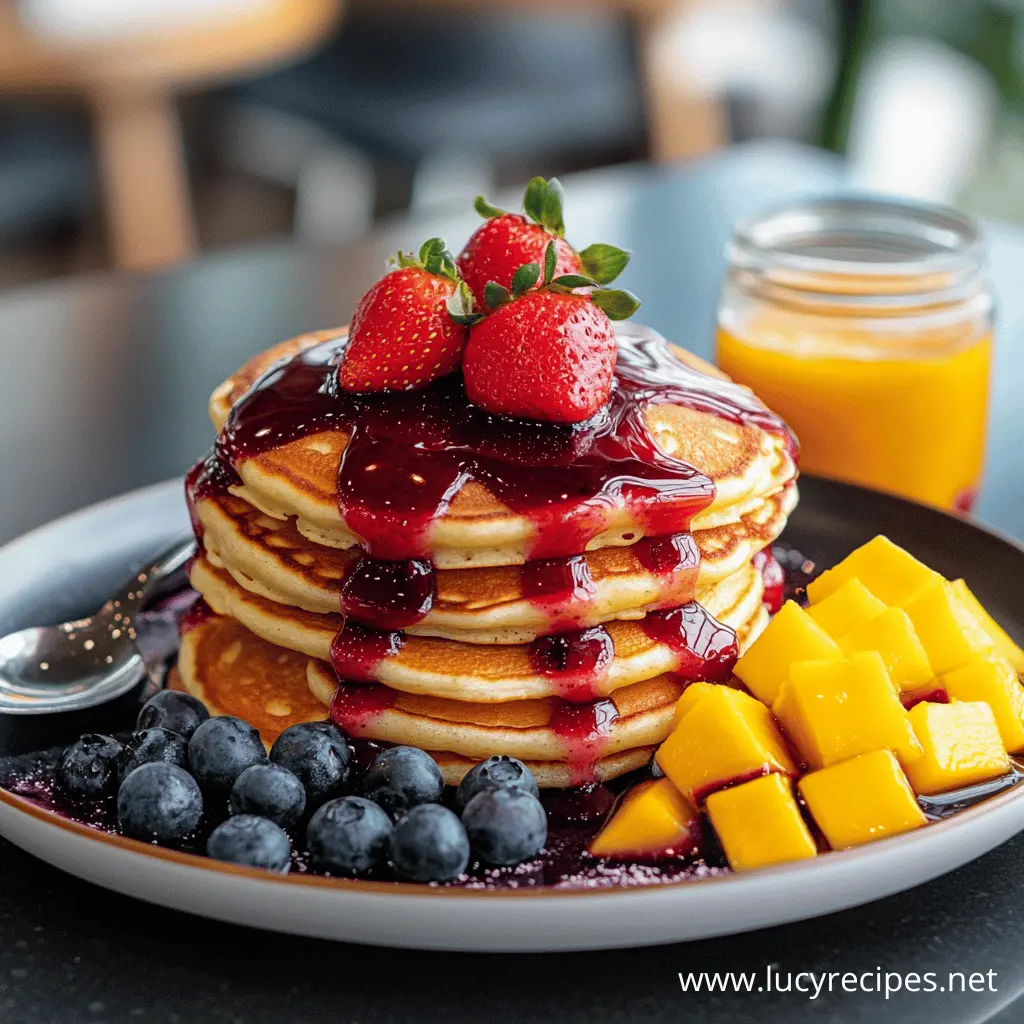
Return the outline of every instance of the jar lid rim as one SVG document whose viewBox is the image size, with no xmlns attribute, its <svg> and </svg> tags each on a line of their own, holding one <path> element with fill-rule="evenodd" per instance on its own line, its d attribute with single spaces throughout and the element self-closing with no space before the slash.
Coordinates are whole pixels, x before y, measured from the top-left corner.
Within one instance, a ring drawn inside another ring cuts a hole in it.
<svg viewBox="0 0 1024 1024">
<path fill-rule="evenodd" d="M 765 271 L 782 270 L 847 277 L 895 280 L 942 274 L 973 276 L 981 270 L 985 256 L 983 235 L 976 221 L 949 208 L 930 204 L 884 198 L 854 196 L 811 200 L 776 208 L 737 224 L 728 253 L 732 265 Z"/>
</svg>

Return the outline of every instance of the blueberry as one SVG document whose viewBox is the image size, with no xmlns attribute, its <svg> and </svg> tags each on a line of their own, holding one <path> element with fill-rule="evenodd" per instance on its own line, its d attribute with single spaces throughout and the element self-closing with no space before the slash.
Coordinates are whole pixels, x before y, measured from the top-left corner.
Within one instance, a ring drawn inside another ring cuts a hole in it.
<svg viewBox="0 0 1024 1024">
<path fill-rule="evenodd" d="M 344 734 L 331 722 L 312 722 L 293 725 L 281 733 L 271 748 L 270 759 L 295 774 L 304 785 L 308 807 L 316 807 L 328 800 L 344 794 L 350 771 L 350 751 Z"/>
<path fill-rule="evenodd" d="M 295 825 L 305 809 L 305 793 L 301 781 L 291 772 L 277 764 L 257 764 L 245 769 L 236 779 L 231 791 L 229 803 L 231 815 L 256 815 L 269 819 L 285 830 Z"/>
<path fill-rule="evenodd" d="M 496 866 L 513 865 L 534 857 L 543 847 L 547 837 L 547 817 L 543 806 L 537 798 L 527 793 L 506 789 L 493 789 L 480 792 L 467 804 L 463 812 L 462 819 L 475 855 L 488 864 Z"/>
<path fill-rule="evenodd" d="M 181 767 L 162 761 L 155 761 L 140 766 L 127 775 L 118 790 L 117 801 L 118 820 L 124 835 L 143 840 L 169 843 L 181 839 L 196 829 L 203 814 L 203 799 L 198 783 Z"/>
<path fill-rule="evenodd" d="M 490 789 L 505 788 L 524 792 L 539 798 L 539 790 L 538 785 L 531 771 L 521 760 L 505 755 L 496 755 L 474 766 L 464 777 L 458 788 L 456 795 L 456 805 L 461 811 L 477 793 Z"/>
<path fill-rule="evenodd" d="M 347 876 L 366 876 L 386 860 L 394 828 L 388 815 L 375 803 L 362 797 L 348 796 L 327 802 L 314 813 L 307 828 L 306 836 L 311 865 L 315 871 Z"/>
<path fill-rule="evenodd" d="M 56 770 L 56 781 L 59 788 L 66 796 L 75 799 L 98 799 L 116 792 L 118 763 L 123 747 L 115 738 L 101 734 L 86 734 L 65 749 L 61 755 Z"/>
<path fill-rule="evenodd" d="M 191 772 L 204 791 L 213 795 L 227 797 L 237 777 L 247 768 L 253 765 L 267 763 L 267 755 L 257 730 L 243 720 L 230 716 L 209 718 L 195 730 L 188 747 L 188 763 Z"/>
<path fill-rule="evenodd" d="M 136 732 L 124 746 L 119 766 L 119 777 L 122 781 L 132 771 L 143 764 L 159 761 L 170 763 L 185 768 L 187 764 L 187 752 L 188 742 L 183 735 L 160 727 L 155 727 Z"/>
<path fill-rule="evenodd" d="M 278 873 L 287 873 L 290 867 L 291 844 L 287 833 L 269 819 L 249 814 L 243 814 L 229 818 L 214 829 L 207 842 L 206 851 L 209 857 L 219 860 Z"/>
<path fill-rule="evenodd" d="M 182 735 L 189 740 L 199 725 L 209 719 L 210 715 L 204 704 L 192 695 L 176 691 L 164 690 L 154 695 L 142 708 L 137 719 L 136 729 L 140 731 L 156 727 L 160 727 Z"/>
<path fill-rule="evenodd" d="M 403 879 L 420 882 L 443 881 L 454 879 L 464 872 L 469 862 L 470 846 L 466 831 L 456 814 L 447 808 L 435 803 L 427 803 L 414 807 L 396 826 L 391 841 L 391 860 L 396 874 Z"/>
<path fill-rule="evenodd" d="M 439 802 L 443 791 L 443 779 L 438 765 L 425 751 L 409 746 L 397 746 L 385 750 L 376 757 L 363 779 L 363 794 L 380 805 L 394 818 L 418 805 Z"/>
</svg>

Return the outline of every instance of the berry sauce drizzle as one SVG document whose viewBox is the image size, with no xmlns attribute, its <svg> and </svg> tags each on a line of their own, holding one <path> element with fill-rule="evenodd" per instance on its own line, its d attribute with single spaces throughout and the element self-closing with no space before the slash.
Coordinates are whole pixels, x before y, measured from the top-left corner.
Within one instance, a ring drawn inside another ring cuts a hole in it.
<svg viewBox="0 0 1024 1024">
<path fill-rule="evenodd" d="M 530 645 L 529 655 L 532 669 L 549 680 L 561 698 L 570 702 L 579 703 L 595 700 L 598 686 L 603 680 L 614 657 L 614 647 L 611 637 L 602 625 L 586 629 L 564 632 L 539 638 Z"/>
<path fill-rule="evenodd" d="M 575 425 L 512 419 L 492 414 L 468 402 L 460 374 L 450 375 L 419 391 L 349 394 L 336 386 L 336 371 L 348 341 L 342 337 L 320 344 L 267 371 L 234 406 L 210 456 L 188 477 L 191 500 L 241 482 L 236 470 L 247 458 L 323 431 L 340 431 L 348 435 L 338 472 L 337 495 L 342 518 L 372 557 L 390 560 L 422 559 L 429 554 L 428 530 L 467 482 L 476 480 L 515 513 L 527 517 L 535 527 L 530 559 L 572 556 L 586 549 L 587 543 L 607 528 L 609 509 L 623 505 L 646 535 L 659 536 L 688 530 L 691 519 L 714 499 L 714 483 L 689 464 L 667 455 L 654 442 L 643 418 L 647 405 L 674 403 L 783 435 L 795 456 L 796 443 L 786 425 L 742 387 L 698 372 L 678 360 L 660 335 L 633 325 L 618 325 L 619 360 L 608 403 L 591 420 Z"/>
<path fill-rule="evenodd" d="M 183 635 L 189 631 L 203 624 L 214 616 L 214 612 L 203 598 L 197 596 L 181 616 L 178 623 L 178 629 L 179 635 Z"/>
<path fill-rule="evenodd" d="M 786 599 L 786 574 L 770 547 L 766 547 L 755 555 L 752 560 L 753 567 L 761 574 L 764 588 L 762 601 L 770 614 L 774 615 L 780 610 Z"/>
<path fill-rule="evenodd" d="M 618 717 L 618 712 L 612 700 L 605 699 L 584 703 L 571 703 L 562 699 L 556 702 L 548 724 L 563 746 L 572 786 L 582 786 L 594 781 L 596 764 L 603 756 L 607 747 L 612 727 Z"/>
<path fill-rule="evenodd" d="M 363 626 L 354 622 L 347 622 L 333 639 L 330 655 L 332 665 L 340 680 L 361 683 L 375 683 L 377 669 L 384 660 L 397 654 L 404 644 L 404 635 L 397 631 L 383 631 Z"/>
<path fill-rule="evenodd" d="M 666 611 L 649 612 L 638 624 L 652 640 L 670 648 L 678 659 L 674 673 L 684 682 L 699 680 L 714 682 L 726 682 L 731 676 L 739 654 L 736 634 L 731 628 L 717 620 L 698 603 L 692 602 Z"/>
<path fill-rule="evenodd" d="M 381 685 L 350 685 L 341 681 L 336 691 L 329 712 L 329 717 L 348 735 L 357 737 L 383 713 L 393 707 L 397 699 L 397 692 Z"/>
<path fill-rule="evenodd" d="M 436 596 L 435 572 L 432 563 L 426 560 L 386 561 L 362 557 L 356 562 L 343 583 L 341 593 L 341 610 L 357 622 L 383 630 L 396 630 L 406 628 L 421 621 L 429 614 Z"/>
<path fill-rule="evenodd" d="M 631 547 L 630 551 L 645 569 L 655 575 L 665 584 L 671 583 L 674 587 L 683 582 L 688 583 L 691 597 L 695 588 L 700 561 L 700 552 L 692 535 L 688 533 L 677 533 L 664 536 L 644 538 Z"/>
<path fill-rule="evenodd" d="M 530 603 L 545 614 L 552 632 L 572 627 L 594 598 L 596 589 L 586 557 L 582 554 L 566 557 L 528 561 L 520 569 L 520 584 L 523 594 Z"/>
</svg>

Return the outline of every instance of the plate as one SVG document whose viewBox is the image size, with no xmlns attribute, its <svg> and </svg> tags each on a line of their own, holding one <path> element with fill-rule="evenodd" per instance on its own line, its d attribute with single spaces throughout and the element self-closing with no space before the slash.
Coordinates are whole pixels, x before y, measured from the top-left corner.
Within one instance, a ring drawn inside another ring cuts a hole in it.
<svg viewBox="0 0 1024 1024">
<path fill-rule="evenodd" d="M 0 790 L 0 836 L 39 858 L 82 879 L 137 898 L 203 916 L 277 931 L 369 944 L 458 951 L 555 951 L 627 947 L 712 937 L 819 916 L 890 895 L 925 882 L 987 852 L 1024 828 L 1024 787 L 1018 786 L 927 828 L 869 846 L 755 872 L 638 889 L 475 892 L 414 885 L 345 881 L 303 876 L 275 876 L 92 831 Z M 59 621 L 92 609 L 124 573 L 188 526 L 181 481 L 171 481 L 87 509 L 42 528 L 0 549 L 0 632 L 34 623 Z M 856 487 L 806 477 L 801 480 L 801 503 L 783 539 L 810 557 L 829 565 L 882 531 L 949 578 L 963 576 L 979 598 L 1019 641 L 1024 633 L 1024 548 L 1008 538 L 926 507 Z"/>
</svg>

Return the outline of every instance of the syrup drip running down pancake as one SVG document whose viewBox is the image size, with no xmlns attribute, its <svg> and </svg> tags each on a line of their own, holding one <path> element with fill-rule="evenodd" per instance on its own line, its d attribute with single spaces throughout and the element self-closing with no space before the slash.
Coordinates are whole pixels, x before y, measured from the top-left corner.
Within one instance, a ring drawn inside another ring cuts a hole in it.
<svg viewBox="0 0 1024 1024">
<path fill-rule="evenodd" d="M 726 648 L 732 639 L 706 627 L 709 622 L 737 635 L 742 646 L 767 624 L 762 576 L 749 564 L 699 596 L 700 603 L 664 613 L 653 613 L 638 621 L 613 621 L 600 628 L 610 655 L 589 671 L 550 672 L 537 656 L 538 646 L 560 640 L 558 636 L 540 639 L 529 645 L 478 645 L 398 633 L 381 633 L 347 625 L 340 614 L 320 615 L 272 602 L 240 586 L 228 573 L 199 557 L 191 566 L 190 581 L 217 614 L 231 616 L 265 641 L 341 666 L 347 678 L 379 681 L 397 690 L 473 702 L 492 703 L 559 695 L 583 699 L 611 694 L 615 689 L 665 673 L 692 668 L 694 656 Z M 690 647 L 693 638 L 705 648 L 696 652 Z"/>
<path fill-rule="evenodd" d="M 540 635 L 595 625 L 617 618 L 641 618 L 646 612 L 681 605 L 739 569 L 777 538 L 797 497 L 791 485 L 734 525 L 688 535 L 648 538 L 628 547 L 608 548 L 567 559 L 554 559 L 518 566 L 422 572 L 428 588 L 410 603 L 426 611 L 412 622 L 382 620 L 348 599 L 351 580 L 367 565 L 376 574 L 385 610 L 391 614 L 396 606 L 386 598 L 396 591 L 401 602 L 411 587 L 386 570 L 399 563 L 381 563 L 362 557 L 358 549 L 339 550 L 314 544 L 300 534 L 292 521 L 267 516 L 233 495 L 210 497 L 196 503 L 195 513 L 202 526 L 206 556 L 213 566 L 227 570 L 240 586 L 268 600 L 322 614 L 343 611 L 356 621 L 379 628 L 404 628 L 411 634 L 478 643 L 529 643 Z"/>
<path fill-rule="evenodd" d="M 208 614 L 196 616 L 183 634 L 177 676 L 172 685 L 200 698 L 214 715 L 233 715 L 249 722 L 260 731 L 264 744 L 269 747 L 283 730 L 296 723 L 326 719 L 334 688 L 324 704 L 310 689 L 307 657 L 283 650 L 256 637 L 230 618 Z M 653 745 L 606 753 L 593 764 L 593 778 L 604 781 L 637 769 L 650 762 Z M 574 770 L 563 758 L 526 760 L 542 788 L 559 788 L 574 785 Z M 445 750 L 427 749 L 441 768 L 446 784 L 455 786 L 480 758 Z M 444 719 L 421 715 L 425 729 L 454 741 L 457 728 L 439 734 L 432 722 L 443 723 Z M 433 704 L 427 710 L 451 715 L 451 701 L 446 709 Z M 402 716 L 404 728 L 416 713 L 407 709 Z"/>
<path fill-rule="evenodd" d="M 795 479 L 795 446 L 787 427 L 744 388 L 694 369 L 677 358 L 658 335 L 642 327 L 619 325 L 620 355 L 611 400 L 601 413 L 580 426 L 514 420 L 490 415 L 468 404 L 457 374 L 420 391 L 371 395 L 340 394 L 331 384 L 346 341 L 342 334 L 324 342 L 324 334 L 297 339 L 252 362 L 214 393 L 210 409 L 220 433 L 214 455 L 190 474 L 189 491 L 193 500 L 230 490 L 272 516 L 295 516 L 298 529 L 316 542 L 344 548 L 358 542 L 375 557 L 395 560 L 425 558 L 442 568 L 520 563 L 524 560 L 566 556 L 639 539 L 735 522 Z"/>
</svg>

